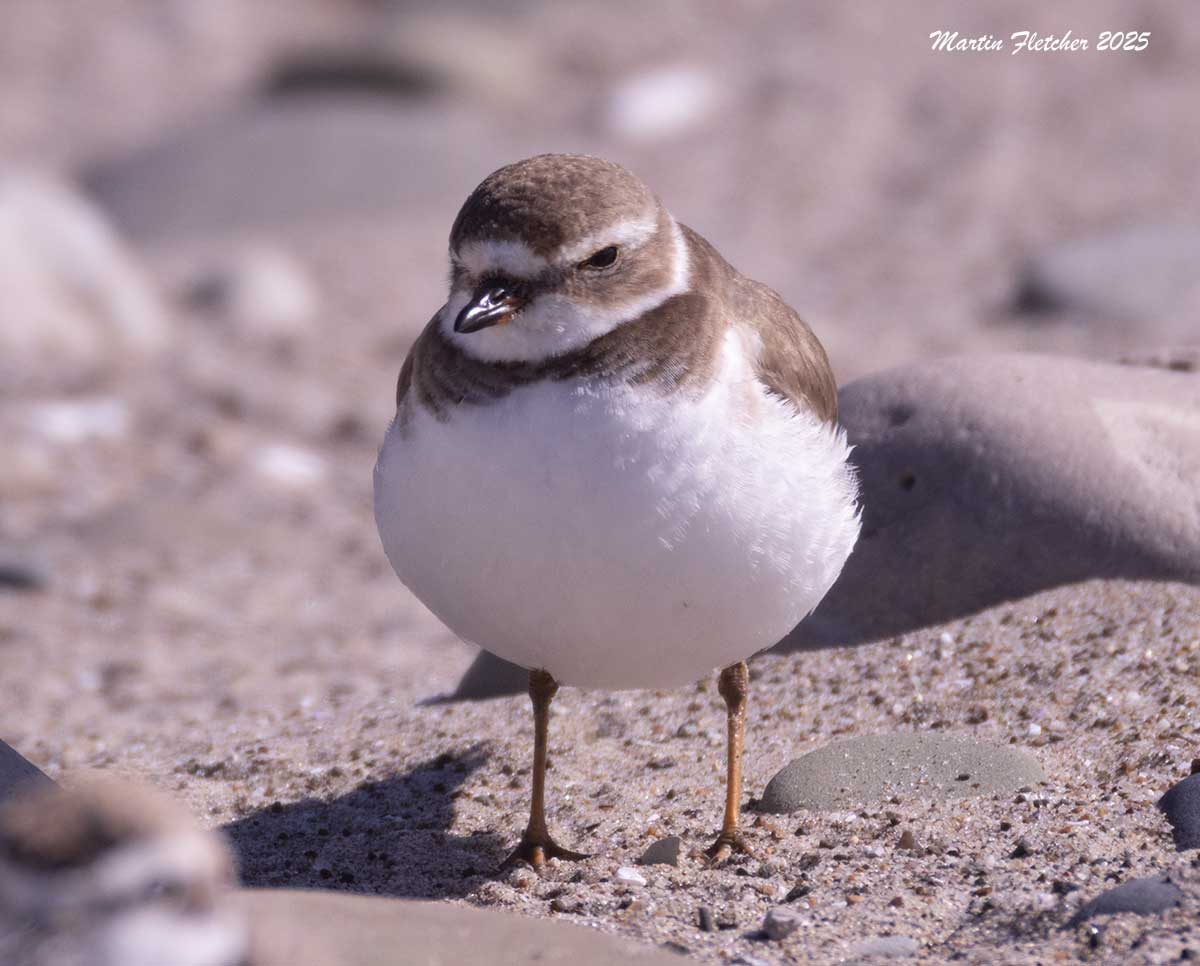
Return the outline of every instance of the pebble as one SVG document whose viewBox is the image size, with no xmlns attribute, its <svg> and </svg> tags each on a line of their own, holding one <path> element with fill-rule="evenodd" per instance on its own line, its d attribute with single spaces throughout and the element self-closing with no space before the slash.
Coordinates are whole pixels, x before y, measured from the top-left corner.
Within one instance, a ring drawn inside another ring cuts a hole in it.
<svg viewBox="0 0 1200 966">
<path fill-rule="evenodd" d="M 1176 849 L 1182 851 L 1200 848 L 1200 774 L 1194 774 L 1172 786 L 1159 800 L 1157 806 L 1163 813 L 1172 827 L 1172 833 Z"/>
<path fill-rule="evenodd" d="M 634 867 L 625 866 L 617 869 L 615 876 L 615 880 L 628 885 L 639 886 L 645 886 L 648 882 Z"/>
<path fill-rule="evenodd" d="M 1159 913 L 1183 904 L 1185 894 L 1166 877 L 1157 876 L 1132 879 L 1103 893 L 1084 904 L 1071 918 L 1067 925 L 1072 928 L 1092 918 L 1126 912 L 1144 915 Z"/>
<path fill-rule="evenodd" d="M 804 918 L 793 910 L 781 907 L 777 907 L 769 910 L 764 917 L 761 929 L 768 939 L 775 941 L 782 940 L 796 931 L 804 924 Z"/>
<path fill-rule="evenodd" d="M 1043 780 L 1041 765 L 1031 755 L 1017 748 L 980 742 L 968 737 L 930 732 L 902 732 L 836 740 L 789 763 L 769 781 L 758 806 L 764 812 L 786 813 L 802 809 L 829 811 L 885 800 L 896 794 L 940 799 L 1008 793 Z M 957 780 L 964 772 L 972 776 L 970 782 Z"/>
<path fill-rule="evenodd" d="M 919 943 L 910 937 L 904 936 L 882 936 L 864 940 L 851 946 L 847 954 L 853 958 L 904 958 L 915 956 L 920 950 Z"/>
<path fill-rule="evenodd" d="M 671 836 L 654 841 L 643 853 L 638 860 L 639 865 L 652 865 L 661 864 L 673 866 L 678 866 L 683 842 L 679 836 Z"/>
<path fill-rule="evenodd" d="M 1021 837 L 1016 842 L 1013 850 L 1009 856 L 1015 859 L 1026 858 L 1034 854 L 1034 848 L 1027 838 Z"/>
</svg>

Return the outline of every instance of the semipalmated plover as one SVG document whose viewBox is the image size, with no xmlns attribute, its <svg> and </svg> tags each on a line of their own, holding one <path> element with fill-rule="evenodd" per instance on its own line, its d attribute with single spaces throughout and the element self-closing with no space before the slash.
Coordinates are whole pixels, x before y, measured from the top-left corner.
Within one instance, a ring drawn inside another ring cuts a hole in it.
<svg viewBox="0 0 1200 966">
<path fill-rule="evenodd" d="M 728 774 L 723 828 L 708 854 L 719 861 L 741 846 L 738 829 L 748 656 L 776 642 L 813 609 L 835 581 L 859 534 L 857 488 L 844 435 L 836 426 L 836 386 L 825 352 L 807 325 L 772 289 L 742 276 L 700 235 L 678 222 L 642 182 L 616 163 L 585 156 L 541 155 L 490 174 L 469 196 L 450 230 L 450 297 L 417 338 L 399 374 L 396 412 L 375 468 L 375 515 L 385 550 L 400 579 L 456 634 L 528 669 L 536 723 L 530 823 L 511 858 L 540 867 L 548 857 L 581 858 L 553 841 L 544 817 L 548 708 L 559 684 L 611 689 L 678 686 L 717 668 L 728 719 Z"/>
<path fill-rule="evenodd" d="M 234 863 L 222 839 L 195 826 L 187 813 L 172 802 L 145 789 L 103 781 L 68 790 L 48 783 L 34 787 L 0 808 L 0 962 L 14 966 L 240 966 L 247 962 L 248 928 L 243 915 L 228 902 L 234 883 Z"/>
</svg>

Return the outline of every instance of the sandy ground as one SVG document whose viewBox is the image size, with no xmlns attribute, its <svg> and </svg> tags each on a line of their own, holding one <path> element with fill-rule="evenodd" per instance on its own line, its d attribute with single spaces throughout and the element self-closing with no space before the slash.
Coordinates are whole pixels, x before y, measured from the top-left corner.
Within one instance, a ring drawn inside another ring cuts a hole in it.
<svg viewBox="0 0 1200 966">
<path fill-rule="evenodd" d="M 952 729 L 1032 749 L 1048 773 L 1046 785 L 1004 800 L 874 802 L 855 812 L 748 818 L 755 858 L 713 871 L 694 857 L 718 824 L 724 719 L 712 681 L 670 693 L 560 694 L 552 731 L 551 818 L 563 840 L 597 857 L 547 874 L 492 873 L 523 825 L 532 727 L 524 698 L 437 704 L 474 657 L 401 588 L 382 557 L 370 512 L 370 470 L 405 347 L 441 299 L 444 233 L 471 183 L 438 185 L 421 204 L 295 218 L 135 239 L 139 255 L 173 307 L 173 345 L 156 366 L 3 401 L 4 426 L 24 426 L 36 408 L 69 388 L 75 399 L 113 401 L 130 417 L 125 432 L 71 444 L 43 442 L 40 460 L 4 471 L 0 534 L 8 552 L 41 564 L 49 579 L 40 593 L 0 593 L 1 736 L 54 777 L 104 767 L 166 787 L 234 838 L 248 884 L 309 886 L 496 906 L 527 915 L 560 916 L 653 943 L 673 943 L 701 962 L 839 960 L 856 940 L 895 933 L 917 939 L 927 959 L 1030 963 L 1082 959 L 1160 962 L 1199 947 L 1189 911 L 1115 922 L 1097 939 L 1060 928 L 1080 902 L 1119 880 L 1167 869 L 1200 901 L 1200 880 L 1152 804 L 1196 757 L 1200 591 L 1177 585 L 1097 583 L 1061 588 L 953 623 L 852 649 L 762 658 L 753 665 L 746 797 L 790 759 L 835 737 L 919 728 Z M 665 5 L 636 31 L 568 4 L 540 16 L 531 75 L 495 102 L 468 78 L 444 103 L 480 119 L 470 164 L 481 169 L 535 149 L 591 147 L 630 163 L 738 265 L 775 285 L 815 323 L 842 380 L 925 354 L 1021 347 L 1104 356 L 1149 349 L 1180 331 L 1175 321 L 1016 317 L 1009 307 L 1019 266 L 1045 243 L 1126 223 L 1200 219 L 1200 139 L 1195 136 L 1197 22 L 1172 5 L 1063 4 L 1058 29 L 1147 25 L 1164 38 L 1145 59 L 939 60 L 908 38 L 950 23 L 965 32 L 1009 31 L 1041 18 L 1038 6 L 804 8 L 750 3 L 737 15 Z M 56 5 L 26 2 L 0 57 L 5 157 L 70 173 L 110 163 L 247 104 L 265 62 L 300 41 L 356 38 L 371 11 L 404 5 L 306 3 L 285 30 L 220 3 L 163 26 L 135 5 L 96 4 L 104 32 L 45 13 Z M 295 257 L 321 293 L 317 323 L 285 344 L 215 322 L 177 296 L 206 258 L 264 238 Z M 670 59 L 729 67 L 734 101 L 709 124 L 662 143 L 624 141 L 602 122 L 606 92 L 622 76 Z M 681 834 L 688 849 L 679 869 L 649 868 L 646 888 L 618 886 L 612 876 L 657 836 Z M 755 937 L 765 910 L 784 903 L 803 914 L 807 926 L 779 944 Z M 435 171 L 441 159 L 413 141 L 414 171 Z M 898 850 L 902 831 L 912 830 L 919 848 Z M 722 928 L 697 928 L 702 905 Z M 1010 858 L 1021 837 L 1032 854 Z"/>
</svg>

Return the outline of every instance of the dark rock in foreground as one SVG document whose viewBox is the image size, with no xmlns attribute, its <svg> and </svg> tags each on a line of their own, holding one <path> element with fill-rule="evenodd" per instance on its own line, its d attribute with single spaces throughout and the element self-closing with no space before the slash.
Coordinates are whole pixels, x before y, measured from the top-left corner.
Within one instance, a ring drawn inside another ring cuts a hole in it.
<svg viewBox="0 0 1200 966">
<path fill-rule="evenodd" d="M 261 890 L 237 893 L 237 903 L 253 924 L 254 962 L 269 966 L 324 966 L 335 963 L 360 966 L 406 962 L 443 966 L 485 961 L 496 966 L 514 966 L 536 961 L 547 966 L 606 966 L 612 962 L 664 966 L 682 961 L 677 956 L 637 945 L 582 927 L 499 912 L 431 902 L 417 902 L 314 891 Z"/>
</svg>

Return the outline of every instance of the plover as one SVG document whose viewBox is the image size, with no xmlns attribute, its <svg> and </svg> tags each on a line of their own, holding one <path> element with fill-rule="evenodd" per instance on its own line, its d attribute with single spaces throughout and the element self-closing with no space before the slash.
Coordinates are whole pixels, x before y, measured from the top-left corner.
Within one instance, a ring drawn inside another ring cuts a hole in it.
<svg viewBox="0 0 1200 966">
<path fill-rule="evenodd" d="M 200 830 L 179 807 L 141 788 L 106 781 L 104 786 L 30 788 L 15 805 L 0 809 L 0 965 L 5 966 L 394 966 L 398 963 L 452 963 L 486 961 L 502 966 L 534 962 L 618 962 L 665 966 L 679 962 L 675 955 L 623 941 L 583 927 L 446 904 L 311 890 L 233 889 L 231 854 L 221 835 Z"/>
<path fill-rule="evenodd" d="M 0 808 L 0 962 L 17 966 L 240 966 L 247 961 L 248 931 L 243 915 L 228 902 L 234 880 L 232 857 L 219 837 L 195 827 L 187 813 L 170 801 L 145 789 L 105 781 L 88 783 L 69 790 L 48 783 L 29 790 Z"/>
<path fill-rule="evenodd" d="M 741 276 L 704 238 L 676 220 L 642 181 L 615 163 L 588 156 L 542 155 L 498 169 L 470 194 L 450 230 L 450 296 L 418 337 L 400 371 L 394 416 L 375 467 L 375 516 L 386 554 L 400 579 L 457 635 L 529 669 L 535 732 L 530 820 L 510 861 L 584 857 L 555 843 L 546 824 L 544 791 L 549 705 L 560 684 L 607 689 L 676 687 L 721 667 L 718 687 L 728 710 L 728 764 L 724 821 L 708 855 L 719 861 L 743 846 L 738 829 L 748 656 L 776 642 L 814 608 L 835 581 L 859 534 L 857 488 L 844 435 L 836 426 L 836 386 L 825 352 L 805 322 L 769 287 Z"/>
</svg>

